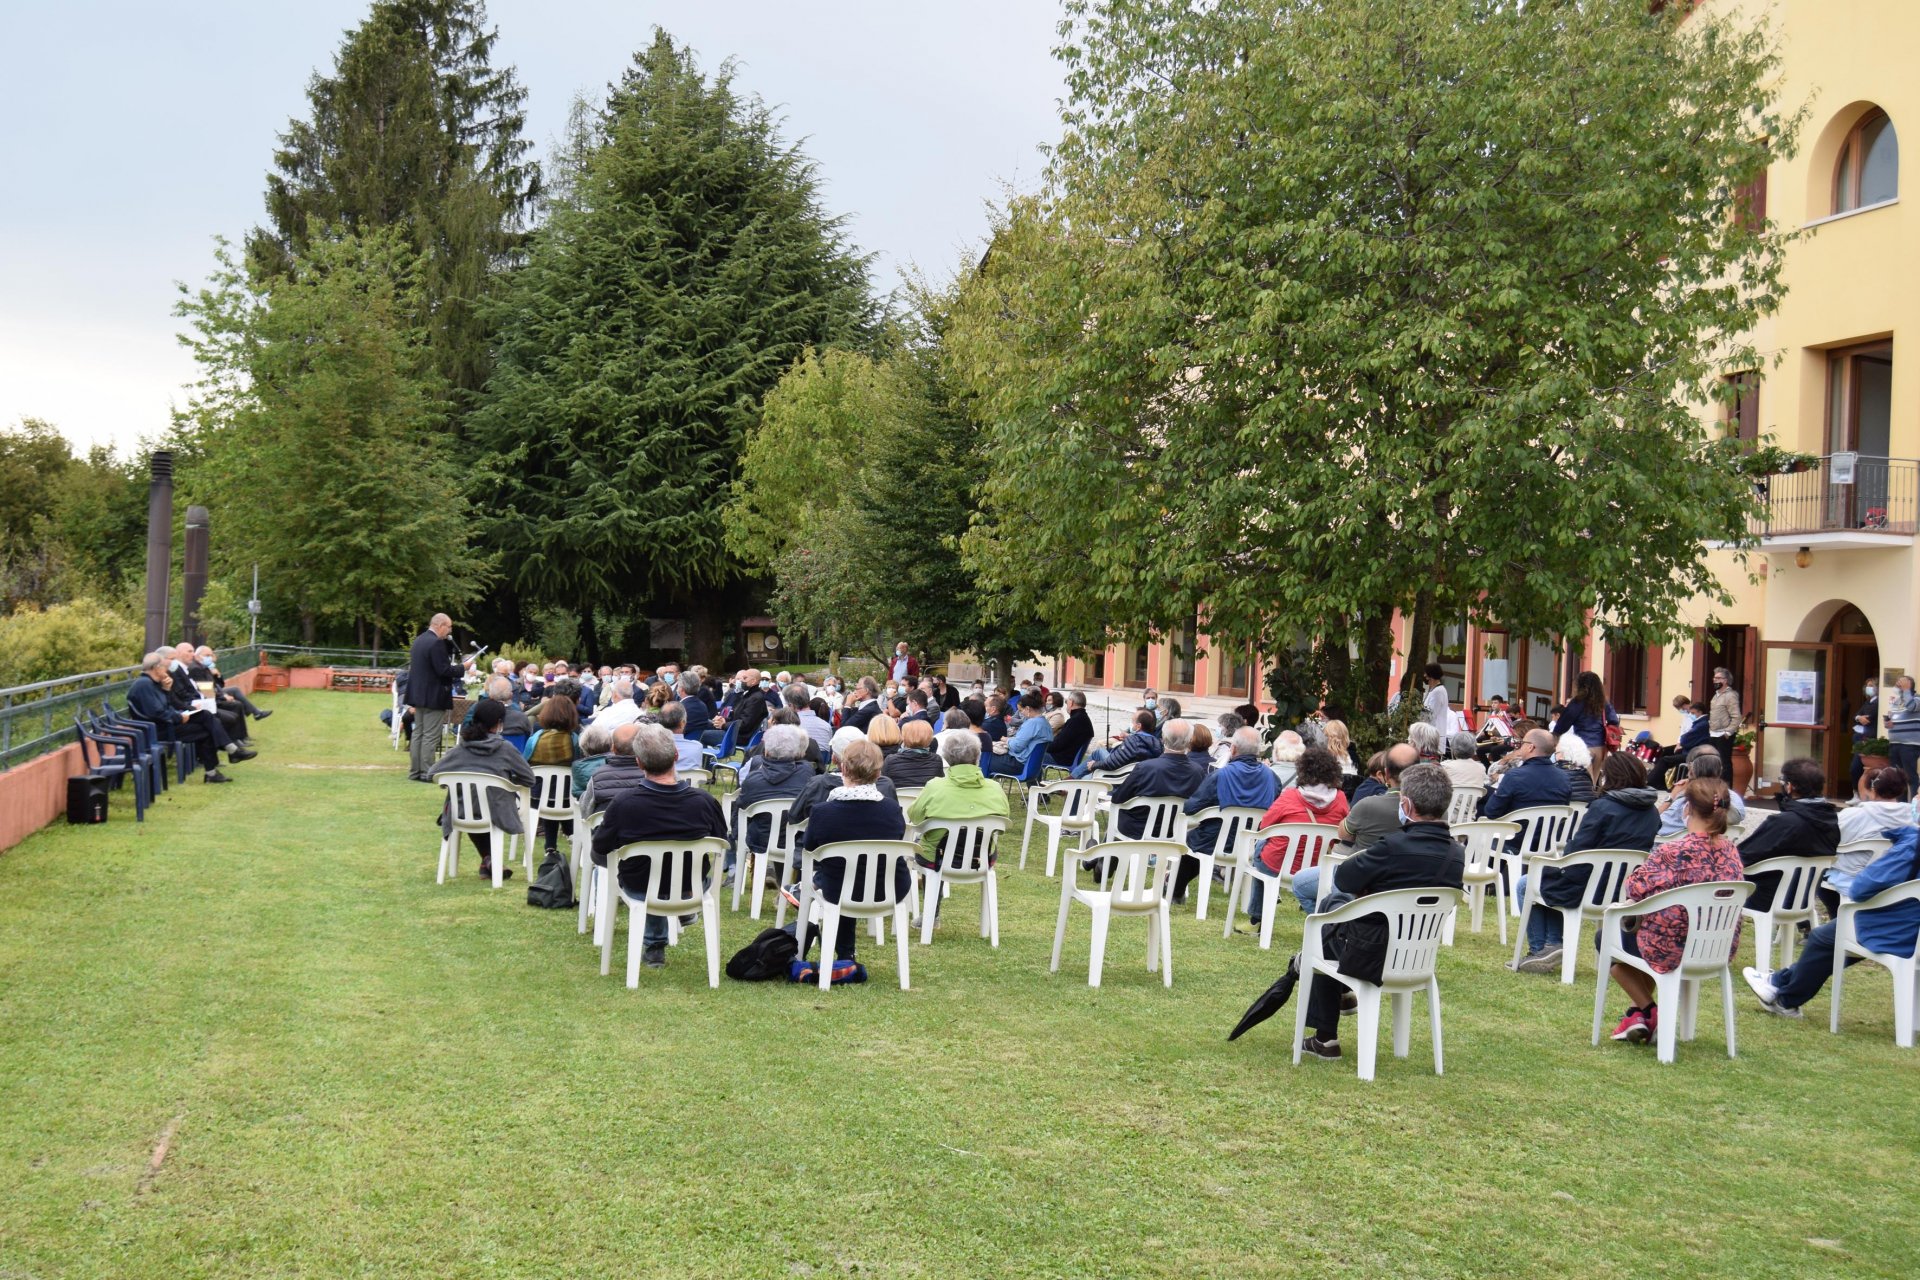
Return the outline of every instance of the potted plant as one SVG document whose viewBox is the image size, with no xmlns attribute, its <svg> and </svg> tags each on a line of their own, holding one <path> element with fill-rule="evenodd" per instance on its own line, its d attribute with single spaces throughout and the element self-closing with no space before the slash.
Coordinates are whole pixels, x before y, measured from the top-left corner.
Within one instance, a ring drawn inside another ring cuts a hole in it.
<svg viewBox="0 0 1920 1280">
<path fill-rule="evenodd" d="M 1732 788 L 1735 794 L 1744 796 L 1752 779 L 1754 768 L 1752 750 L 1756 735 L 1750 724 L 1744 724 L 1735 732 L 1732 750 Z"/>
<path fill-rule="evenodd" d="M 1865 773 L 1890 765 L 1890 741 L 1883 737 L 1873 737 L 1856 741 L 1853 747 L 1853 755 L 1859 757 Z"/>
<path fill-rule="evenodd" d="M 297 652 L 287 656 L 284 666 L 290 669 L 290 687 L 297 689 L 327 689 L 331 685 L 332 667 L 322 666 L 314 654 Z"/>
</svg>

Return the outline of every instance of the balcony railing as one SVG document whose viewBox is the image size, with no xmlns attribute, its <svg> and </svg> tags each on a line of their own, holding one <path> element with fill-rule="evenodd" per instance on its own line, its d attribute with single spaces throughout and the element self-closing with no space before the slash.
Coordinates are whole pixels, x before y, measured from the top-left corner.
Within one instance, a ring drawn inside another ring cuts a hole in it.
<svg viewBox="0 0 1920 1280">
<path fill-rule="evenodd" d="M 1916 531 L 1916 520 L 1920 515 L 1920 460 L 1848 455 L 1824 456 L 1804 470 L 1769 476 L 1758 482 L 1768 515 L 1754 522 L 1752 532 L 1762 538 L 1810 534 L 1858 532 L 1913 535 Z"/>
</svg>

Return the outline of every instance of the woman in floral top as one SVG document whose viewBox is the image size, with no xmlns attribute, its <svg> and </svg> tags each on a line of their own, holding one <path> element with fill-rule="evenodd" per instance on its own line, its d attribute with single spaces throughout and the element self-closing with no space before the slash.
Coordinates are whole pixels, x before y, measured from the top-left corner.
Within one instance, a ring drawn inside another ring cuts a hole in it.
<svg viewBox="0 0 1920 1280">
<path fill-rule="evenodd" d="M 1679 795 L 1685 809 L 1687 835 L 1676 841 L 1655 846 L 1647 861 L 1629 876 L 1625 885 L 1625 896 L 1634 902 L 1670 889 L 1698 883 L 1743 880 L 1745 871 L 1735 846 L 1726 837 L 1729 808 L 1728 790 L 1722 779 L 1702 777 L 1687 783 Z M 1657 973 L 1671 973 L 1681 962 L 1688 930 L 1688 911 L 1673 906 L 1638 918 L 1637 928 L 1622 934 L 1626 950 L 1642 959 Z M 1617 1041 L 1648 1042 L 1657 1028 L 1658 1013 L 1653 978 L 1629 965 L 1614 963 L 1611 975 L 1633 1002 L 1611 1036 Z M 1737 929 L 1733 946 L 1737 952 L 1739 941 Z"/>
</svg>

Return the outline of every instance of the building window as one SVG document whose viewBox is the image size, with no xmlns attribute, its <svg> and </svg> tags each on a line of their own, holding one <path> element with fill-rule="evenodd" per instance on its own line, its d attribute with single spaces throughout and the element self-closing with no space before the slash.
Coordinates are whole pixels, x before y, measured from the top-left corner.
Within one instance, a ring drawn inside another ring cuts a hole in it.
<svg viewBox="0 0 1920 1280">
<path fill-rule="evenodd" d="M 1450 701 L 1464 705 L 1466 697 L 1467 645 L 1467 623 L 1463 620 L 1437 625 L 1433 628 L 1429 649 L 1429 661 L 1439 663 L 1443 669 L 1443 680 Z M 1416 691 L 1425 689 L 1424 672 L 1418 672 L 1414 685 Z"/>
<path fill-rule="evenodd" d="M 1753 179 L 1734 190 L 1734 224 L 1745 230 L 1756 232 L 1764 230 L 1767 216 L 1768 170 L 1762 169 Z"/>
<path fill-rule="evenodd" d="M 1174 691 L 1194 692 L 1197 669 L 1198 646 L 1196 620 L 1175 631 L 1170 638 L 1170 668 L 1169 685 Z"/>
<path fill-rule="evenodd" d="M 1840 150 L 1833 182 L 1833 213 L 1838 214 L 1892 200 L 1898 195 L 1898 146 L 1895 130 L 1885 112 L 1874 110 L 1867 113 L 1849 133 Z"/>
<path fill-rule="evenodd" d="M 1728 398 L 1725 402 L 1725 424 L 1729 435 L 1743 442 L 1757 442 L 1759 431 L 1758 418 L 1760 375 L 1758 371 L 1743 371 L 1724 378 L 1728 391 Z"/>
<path fill-rule="evenodd" d="M 1638 645 L 1617 644 L 1609 645 L 1604 679 L 1609 701 L 1618 713 L 1647 716 L 1659 710 L 1661 658 L 1661 650 Z"/>
<path fill-rule="evenodd" d="M 1256 675 L 1256 668 L 1253 662 L 1251 648 L 1239 652 L 1233 659 L 1221 684 L 1220 694 L 1244 697 L 1251 700 L 1254 695 L 1252 683 Z"/>
<path fill-rule="evenodd" d="M 1144 687 L 1149 683 L 1150 659 L 1150 651 L 1148 646 L 1143 644 L 1127 646 L 1126 683 L 1132 687 Z"/>
<path fill-rule="evenodd" d="M 1887 458 L 1890 445 L 1892 369 L 1892 342 L 1879 342 L 1828 353 L 1827 452 L 1853 452 L 1873 458 Z"/>
<path fill-rule="evenodd" d="M 1096 652 L 1086 663 L 1088 683 L 1097 684 L 1104 684 L 1106 679 L 1106 650 Z"/>
</svg>

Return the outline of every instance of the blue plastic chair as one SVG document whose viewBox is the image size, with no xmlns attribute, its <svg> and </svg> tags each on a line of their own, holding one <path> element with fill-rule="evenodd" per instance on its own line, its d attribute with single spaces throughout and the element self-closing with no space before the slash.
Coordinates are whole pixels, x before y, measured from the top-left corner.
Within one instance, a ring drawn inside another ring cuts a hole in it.
<svg viewBox="0 0 1920 1280">
<path fill-rule="evenodd" d="M 156 798 L 169 788 L 169 779 L 166 761 L 175 754 L 173 742 L 163 740 L 157 726 L 128 712 L 116 711 L 108 700 L 102 699 L 100 715 L 96 722 L 117 731 L 137 735 L 144 744 L 145 752 L 152 764 L 154 782 L 150 787 L 150 794 Z"/>
<path fill-rule="evenodd" d="M 1034 747 L 1018 775 L 995 774 L 1005 790 L 1010 784 L 1013 790 L 1010 802 L 1024 805 L 1027 788 L 1038 783 L 1047 763 L 1045 744 L 1039 744 Z"/>
<path fill-rule="evenodd" d="M 122 725 L 100 718 L 89 720 L 76 713 L 75 724 L 93 737 L 115 746 L 118 756 L 130 761 L 139 778 L 144 779 L 149 803 L 165 788 L 164 764 L 150 737 L 131 726 Z"/>
<path fill-rule="evenodd" d="M 713 766 L 713 771 L 716 781 L 721 770 L 727 771 L 735 788 L 739 786 L 739 775 L 752 751 L 759 746 L 765 731 L 764 723 L 756 731 L 744 749 L 738 753 L 737 759 L 717 759 Z M 728 731 L 732 733 L 732 725 Z"/>
<path fill-rule="evenodd" d="M 86 777 L 109 780 L 117 788 L 121 780 L 131 778 L 134 784 L 136 821 L 143 821 L 145 808 L 148 802 L 145 771 L 129 756 L 123 755 L 109 757 L 103 748 L 108 745 L 116 745 L 89 732 L 85 726 L 76 723 L 76 738 L 80 748 L 82 766 Z M 88 764 L 88 746 L 93 748 L 94 763 Z"/>
</svg>

